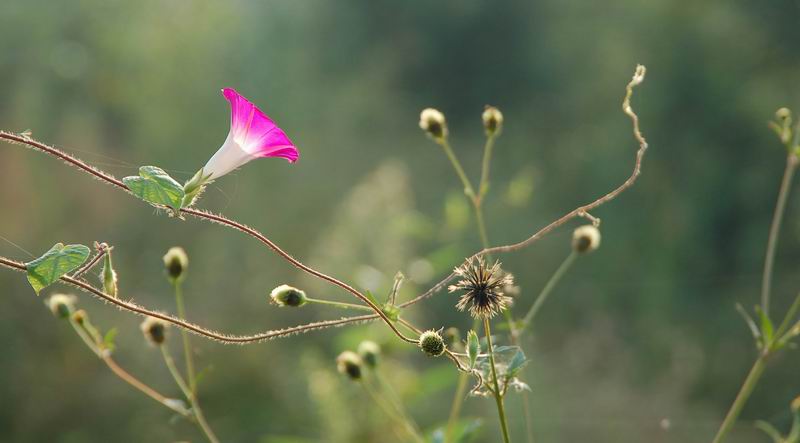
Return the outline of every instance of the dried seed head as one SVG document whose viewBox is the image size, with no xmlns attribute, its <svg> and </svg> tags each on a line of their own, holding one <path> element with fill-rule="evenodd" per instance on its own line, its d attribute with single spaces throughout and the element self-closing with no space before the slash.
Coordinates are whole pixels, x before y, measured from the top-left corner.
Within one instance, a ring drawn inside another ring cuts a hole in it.
<svg viewBox="0 0 800 443">
<path fill-rule="evenodd" d="M 448 134 L 448 131 L 444 114 L 437 110 L 432 108 L 426 108 L 421 112 L 419 125 L 421 129 L 427 132 L 433 139 L 438 140 L 446 138 Z"/>
<path fill-rule="evenodd" d="M 307 303 L 307 297 L 304 291 L 298 289 L 288 285 L 284 284 L 273 289 L 270 294 L 270 297 L 273 303 L 282 307 L 288 306 L 289 307 L 300 307 Z"/>
<path fill-rule="evenodd" d="M 594 251 L 599 247 L 601 239 L 600 231 L 594 225 L 585 225 L 576 228 L 573 234 L 572 246 L 574 251 L 580 253 L 588 253 Z"/>
<path fill-rule="evenodd" d="M 376 343 L 372 341 L 362 341 L 358 347 L 358 354 L 367 367 L 372 368 L 376 368 L 381 351 L 380 346 Z"/>
<path fill-rule="evenodd" d="M 362 376 L 362 362 L 360 357 L 355 353 L 351 351 L 344 351 L 336 358 L 337 369 L 340 373 L 347 376 L 353 380 L 360 380 Z"/>
<path fill-rule="evenodd" d="M 503 114 L 495 107 L 488 105 L 487 104 L 482 115 L 483 123 L 487 136 L 491 136 L 501 133 L 503 122 Z"/>
<path fill-rule="evenodd" d="M 74 295 L 57 293 L 53 295 L 46 300 L 46 304 L 54 315 L 59 318 L 64 319 L 68 318 L 75 309 L 75 303 L 77 299 Z"/>
<path fill-rule="evenodd" d="M 167 275 L 171 281 L 175 282 L 183 278 L 188 267 L 189 262 L 188 257 L 183 248 L 179 247 L 171 247 L 164 256 L 163 259 Z"/>
<path fill-rule="evenodd" d="M 140 324 L 140 328 L 148 342 L 156 346 L 158 346 L 164 343 L 166 336 L 166 331 L 168 324 L 162 320 L 155 317 L 148 317 Z"/>
<path fill-rule="evenodd" d="M 433 330 L 429 330 L 421 333 L 419 340 L 419 346 L 427 355 L 435 357 L 443 354 L 446 348 L 444 340 L 438 332 Z"/>
<path fill-rule="evenodd" d="M 506 288 L 513 284 L 513 276 L 503 271 L 500 266 L 500 262 L 496 261 L 490 268 L 486 265 L 484 259 L 481 257 L 477 259 L 470 258 L 463 266 L 456 268 L 454 272 L 462 279 L 448 288 L 450 292 L 460 291 L 464 292 L 456 306 L 461 311 L 468 309 L 474 318 L 490 318 L 503 311 L 512 300 L 505 293 Z"/>
</svg>

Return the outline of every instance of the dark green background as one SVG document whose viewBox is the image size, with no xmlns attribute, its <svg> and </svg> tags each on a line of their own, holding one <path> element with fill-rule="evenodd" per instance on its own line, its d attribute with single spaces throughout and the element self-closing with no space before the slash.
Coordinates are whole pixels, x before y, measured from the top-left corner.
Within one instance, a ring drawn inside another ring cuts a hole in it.
<svg viewBox="0 0 800 443">
<path fill-rule="evenodd" d="M 93 1 L 5 0 L 0 5 L 0 128 L 32 134 L 119 176 L 134 174 L 140 164 L 156 164 L 185 180 L 216 150 L 227 134 L 229 111 L 219 89 L 233 86 L 272 116 L 299 146 L 302 159 L 292 166 L 281 160 L 259 160 L 217 182 L 199 204 L 254 226 L 299 258 L 359 286 L 383 295 L 398 269 L 412 276 L 401 297 L 422 291 L 479 246 L 474 223 L 447 158 L 417 128 L 419 110 L 434 105 L 447 115 L 455 149 L 476 181 L 483 143 L 480 113 L 487 102 L 502 109 L 507 121 L 494 158 L 487 218 L 492 244 L 517 242 L 560 215 L 608 191 L 628 177 L 636 147 L 619 104 L 636 63 L 646 64 L 649 76 L 633 100 L 651 147 L 638 185 L 594 213 L 603 220 L 603 246 L 594 254 L 579 261 L 545 307 L 526 346 L 531 362 L 527 370 L 538 442 L 709 442 L 754 357 L 752 341 L 733 304 L 757 304 L 767 234 L 785 154 L 766 124 L 779 106 L 800 107 L 799 1 L 401 1 Z M 295 312 L 266 304 L 267 292 L 283 282 L 303 287 L 315 296 L 349 300 L 345 294 L 303 276 L 267 250 L 239 233 L 195 220 L 179 222 L 44 155 L 3 143 L 0 150 L 0 235 L 37 256 L 58 241 L 88 244 L 98 239 L 114 245 L 122 296 L 160 309 L 173 310 L 160 258 L 171 245 L 183 245 L 192 260 L 186 293 L 190 318 L 217 329 L 244 334 L 342 314 L 313 306 Z M 443 360 L 430 360 L 375 325 L 321 332 L 245 347 L 224 346 L 195 338 L 200 367 L 213 366 L 200 387 L 208 418 L 225 442 L 388 441 L 387 421 L 358 388 L 335 374 L 334 356 L 369 336 L 385 346 L 384 367 L 422 428 L 431 430 L 447 418 L 456 374 Z M 195 429 L 115 379 L 64 324 L 56 321 L 28 287 L 22 273 L 0 272 L 0 441 L 201 441 Z M 730 441 L 767 441 L 752 425 L 763 418 L 785 429 L 790 417 L 788 403 L 800 393 L 798 353 L 790 351 L 773 360 Z M 137 319 L 81 294 L 80 303 L 102 328 L 119 327 L 118 361 L 162 391 L 178 395 L 156 351 L 141 340 Z M 501 257 L 524 291 L 517 310 L 524 310 L 568 252 L 571 224 L 526 250 Z M 800 227 L 795 196 L 791 196 L 778 254 L 774 292 L 774 311 L 784 310 L 799 288 Z M 424 327 L 469 326 L 470 319 L 454 310 L 455 296 L 442 294 L 406 314 Z M 487 419 L 480 441 L 497 441 L 496 416 L 491 399 L 468 399 L 465 414 Z M 517 397 L 508 400 L 514 441 L 524 441 Z M 0 254 L 29 261 L 30 255 L 0 239 Z"/>
</svg>

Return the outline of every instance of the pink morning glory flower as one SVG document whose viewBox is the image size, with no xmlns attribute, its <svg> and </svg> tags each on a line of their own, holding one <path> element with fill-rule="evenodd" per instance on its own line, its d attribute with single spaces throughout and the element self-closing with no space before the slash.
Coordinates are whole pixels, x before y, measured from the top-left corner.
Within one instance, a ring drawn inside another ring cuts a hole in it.
<svg viewBox="0 0 800 443">
<path fill-rule="evenodd" d="M 231 105 L 231 124 L 229 133 L 224 143 L 201 170 L 205 180 L 214 180 L 236 169 L 252 160 L 263 157 L 283 157 L 293 164 L 299 157 L 299 152 L 293 143 L 284 132 L 264 113 L 244 97 L 231 88 L 226 88 L 221 91 Z"/>
</svg>

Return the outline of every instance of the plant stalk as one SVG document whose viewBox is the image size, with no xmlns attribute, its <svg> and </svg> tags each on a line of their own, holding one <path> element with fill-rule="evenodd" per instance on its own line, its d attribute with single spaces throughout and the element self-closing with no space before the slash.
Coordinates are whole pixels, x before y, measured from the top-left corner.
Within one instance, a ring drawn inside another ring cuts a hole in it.
<svg viewBox="0 0 800 443">
<path fill-rule="evenodd" d="M 499 388 L 499 384 L 498 380 L 493 350 L 490 325 L 488 317 L 483 319 L 487 345 L 487 350 L 489 355 L 491 367 L 492 381 L 494 386 L 494 390 L 493 394 L 496 402 L 504 443 L 510 443 L 510 440 L 502 393 Z"/>
</svg>

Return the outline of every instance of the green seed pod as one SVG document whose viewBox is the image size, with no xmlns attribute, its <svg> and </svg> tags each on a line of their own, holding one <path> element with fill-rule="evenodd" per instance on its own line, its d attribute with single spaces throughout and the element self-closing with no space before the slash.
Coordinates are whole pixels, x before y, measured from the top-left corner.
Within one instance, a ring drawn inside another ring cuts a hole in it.
<svg viewBox="0 0 800 443">
<path fill-rule="evenodd" d="M 444 340 L 438 332 L 433 330 L 429 330 L 421 333 L 419 340 L 419 346 L 427 355 L 435 357 L 443 354 L 446 348 Z"/>
<path fill-rule="evenodd" d="M 585 225 L 577 228 L 573 234 L 572 246 L 574 251 L 582 254 L 591 252 L 595 250 L 599 247 L 601 239 L 600 231 L 594 225 Z"/>
<path fill-rule="evenodd" d="M 170 281 L 174 283 L 183 279 L 188 268 L 189 260 L 187 255 L 183 248 L 179 247 L 171 247 L 164 256 L 163 259 L 167 275 Z"/>
<path fill-rule="evenodd" d="M 75 308 L 76 297 L 73 295 L 57 293 L 53 295 L 45 301 L 47 305 L 53 314 L 58 318 L 65 319 L 69 317 Z"/>
<path fill-rule="evenodd" d="M 140 328 L 144 335 L 146 340 L 154 346 L 158 346 L 164 343 L 166 336 L 167 323 L 160 319 L 153 317 L 148 317 L 140 324 Z"/>
<path fill-rule="evenodd" d="M 336 358 L 337 369 L 340 373 L 347 376 L 353 380 L 360 380 L 362 376 L 362 360 L 357 354 L 351 351 L 344 351 Z"/>
<path fill-rule="evenodd" d="M 370 368 L 376 368 L 381 351 L 381 349 L 379 345 L 372 341 L 362 341 L 358 347 L 358 353 L 362 361 Z"/>
</svg>

